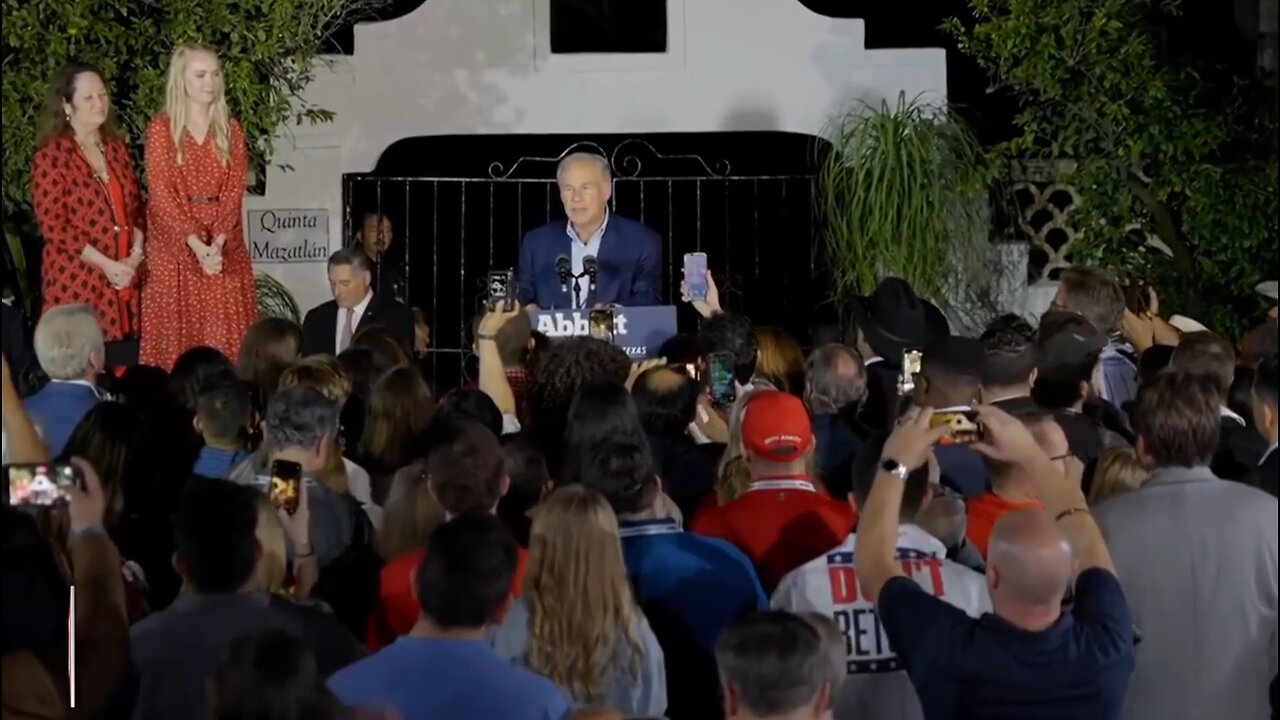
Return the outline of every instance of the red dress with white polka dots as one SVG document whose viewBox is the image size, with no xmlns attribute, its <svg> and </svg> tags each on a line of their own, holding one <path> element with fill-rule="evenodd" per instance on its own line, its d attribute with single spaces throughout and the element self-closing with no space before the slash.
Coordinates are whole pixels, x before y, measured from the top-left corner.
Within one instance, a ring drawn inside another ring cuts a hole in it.
<svg viewBox="0 0 1280 720">
<path fill-rule="evenodd" d="M 32 190 L 35 213 L 43 236 L 42 263 L 43 306 L 45 310 L 61 304 L 87 303 L 92 306 L 103 330 L 104 339 L 110 343 L 137 334 L 138 300 L 136 290 L 143 273 L 139 273 L 132 286 L 115 291 L 104 273 L 80 258 L 85 246 L 90 245 L 109 258 L 120 261 L 127 259 L 131 249 L 133 228 L 145 229 L 145 214 L 135 170 L 124 141 L 116 137 L 103 137 L 108 176 L 107 184 L 98 178 L 75 140 L 69 136 L 54 136 L 40 146 L 35 154 L 32 170 Z"/>
<path fill-rule="evenodd" d="M 169 369 L 187 349 L 202 345 L 213 346 L 234 359 L 247 330 L 258 318 L 253 271 L 243 232 L 242 210 L 247 176 L 247 153 L 241 126 L 233 119 L 230 124 L 230 160 L 224 167 L 211 131 L 200 143 L 184 128 L 183 163 L 178 165 L 167 114 L 161 113 L 149 122 L 145 141 L 146 169 L 149 181 L 147 256 L 149 271 L 142 293 L 141 363 Z M 225 235 L 222 272 L 207 276 L 186 241 L 193 234 L 207 243 L 219 235 Z"/>
</svg>

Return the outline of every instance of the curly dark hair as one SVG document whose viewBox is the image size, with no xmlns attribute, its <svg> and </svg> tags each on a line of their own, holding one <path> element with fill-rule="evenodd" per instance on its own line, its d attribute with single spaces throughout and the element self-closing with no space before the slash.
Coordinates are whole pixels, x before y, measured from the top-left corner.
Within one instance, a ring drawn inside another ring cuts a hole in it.
<svg viewBox="0 0 1280 720">
<path fill-rule="evenodd" d="M 1038 363 L 1037 331 L 1033 325 L 1015 314 L 1007 314 L 996 318 L 989 323 L 980 338 L 985 355 L 981 376 L 982 384 L 989 388 L 1008 387 L 1026 383 Z"/>
<path fill-rule="evenodd" d="M 540 356 L 531 401 L 531 427 L 535 440 L 546 456 L 553 478 L 559 478 L 563 454 L 564 434 L 570 406 L 580 387 L 590 382 L 607 382 L 626 383 L 632 363 L 623 350 L 601 340 L 585 338 L 564 338 L 554 343 Z"/>
</svg>

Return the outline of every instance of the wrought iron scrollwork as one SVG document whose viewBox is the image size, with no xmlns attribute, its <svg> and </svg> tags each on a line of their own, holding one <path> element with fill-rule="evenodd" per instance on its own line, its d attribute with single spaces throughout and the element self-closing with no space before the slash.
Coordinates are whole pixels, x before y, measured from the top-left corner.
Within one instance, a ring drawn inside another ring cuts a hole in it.
<svg viewBox="0 0 1280 720">
<path fill-rule="evenodd" d="M 644 168 L 645 161 L 661 165 L 680 166 L 695 172 L 678 173 L 682 177 L 726 178 L 731 172 L 730 162 L 722 159 L 710 163 L 701 156 L 693 154 L 676 154 L 668 155 L 661 153 L 648 141 L 632 138 L 621 142 L 610 152 L 596 142 L 582 141 L 572 144 L 555 157 L 521 156 L 508 166 L 496 161 L 487 166 L 489 177 L 496 180 L 508 180 L 524 165 L 546 165 L 552 173 L 556 165 L 571 153 L 588 152 L 608 159 L 615 177 L 626 178 L 639 178 Z M 677 174 L 665 171 L 664 174 Z"/>
<path fill-rule="evenodd" d="M 509 168 L 505 168 L 501 162 L 493 162 L 488 167 L 490 178 L 502 180 L 509 179 L 523 164 L 546 164 L 553 167 L 567 156 L 577 152 L 589 152 L 604 157 L 610 156 L 603 147 L 593 142 L 585 141 L 580 141 L 569 146 L 556 157 L 523 156 L 514 161 Z"/>
<path fill-rule="evenodd" d="M 703 175 L 712 178 L 723 178 L 729 175 L 731 167 L 728 161 L 723 159 L 715 161 L 714 167 L 700 156 L 691 154 L 664 155 L 656 150 L 649 142 L 638 139 L 628 139 L 617 145 L 609 159 L 616 175 L 622 177 L 636 178 L 640 176 L 643 166 L 642 158 L 634 151 L 624 152 L 624 148 L 635 146 L 646 151 L 658 163 L 681 163 L 700 170 Z M 662 174 L 675 174 L 665 172 Z"/>
</svg>

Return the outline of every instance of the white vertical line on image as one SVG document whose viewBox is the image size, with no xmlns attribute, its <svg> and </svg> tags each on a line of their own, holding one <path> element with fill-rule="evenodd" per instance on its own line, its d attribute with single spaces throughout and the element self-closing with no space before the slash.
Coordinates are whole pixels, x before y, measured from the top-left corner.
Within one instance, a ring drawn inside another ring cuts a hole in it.
<svg viewBox="0 0 1280 720">
<path fill-rule="evenodd" d="M 76 624 L 76 598 L 74 584 L 70 588 L 68 627 L 68 666 L 69 688 L 69 704 L 71 709 L 76 708 L 76 662 L 75 658 Z"/>
</svg>

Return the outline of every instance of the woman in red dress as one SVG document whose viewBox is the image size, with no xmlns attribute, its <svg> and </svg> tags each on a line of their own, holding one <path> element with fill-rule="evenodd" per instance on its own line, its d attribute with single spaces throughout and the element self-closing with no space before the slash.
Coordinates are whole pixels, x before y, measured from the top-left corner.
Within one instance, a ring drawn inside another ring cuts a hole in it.
<svg viewBox="0 0 1280 720">
<path fill-rule="evenodd" d="M 94 308 L 107 343 L 107 364 L 112 366 L 136 363 L 139 307 L 138 289 L 142 259 L 145 216 L 137 178 L 126 144 L 114 129 L 108 92 L 100 72 L 90 66 L 72 62 L 58 71 L 51 84 L 32 170 L 33 207 L 44 239 L 42 258 L 43 308 L 66 304 L 85 303 Z"/>
<path fill-rule="evenodd" d="M 242 205 L 247 175 L 247 155 L 242 128 L 229 114 L 217 52 L 205 46 L 182 45 L 174 51 L 169 68 L 165 109 L 148 123 L 145 145 L 146 166 L 150 191 L 148 210 L 150 273 L 142 300 L 141 362 L 169 369 L 182 352 L 199 345 L 209 345 L 235 358 L 245 333 L 258 317 L 253 270 L 243 234 Z"/>
</svg>

